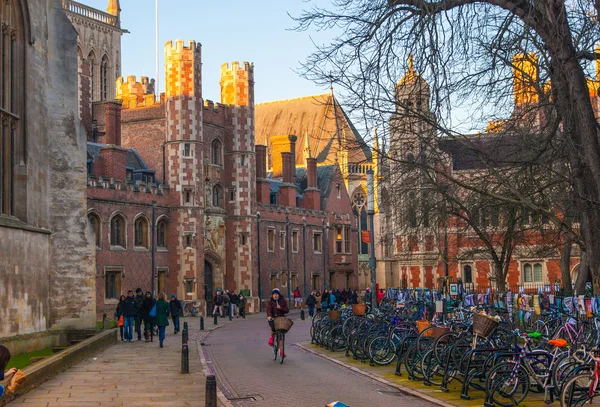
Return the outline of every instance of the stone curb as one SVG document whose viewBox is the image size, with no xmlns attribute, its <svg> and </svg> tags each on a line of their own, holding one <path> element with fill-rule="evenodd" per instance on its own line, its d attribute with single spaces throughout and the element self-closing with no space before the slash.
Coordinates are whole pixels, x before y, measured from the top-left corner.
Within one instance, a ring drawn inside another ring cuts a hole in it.
<svg viewBox="0 0 600 407">
<path fill-rule="evenodd" d="M 362 370 L 335 359 L 313 350 L 299 343 L 294 344 L 294 345 L 309 353 L 313 354 L 343 367 L 354 372 L 362 375 L 386 385 L 397 389 L 403 394 L 419 398 L 442 407 L 456 407 L 452 405 L 414 390 L 389 381 L 381 377 Z"/>
<path fill-rule="evenodd" d="M 117 332 L 114 328 L 100 332 L 96 335 L 68 348 L 33 365 L 26 367 L 23 371 L 27 377 L 27 380 L 19 386 L 17 392 L 6 396 L 0 399 L 0 406 L 3 406 L 32 390 L 50 379 L 84 360 L 117 343 Z"/>
</svg>

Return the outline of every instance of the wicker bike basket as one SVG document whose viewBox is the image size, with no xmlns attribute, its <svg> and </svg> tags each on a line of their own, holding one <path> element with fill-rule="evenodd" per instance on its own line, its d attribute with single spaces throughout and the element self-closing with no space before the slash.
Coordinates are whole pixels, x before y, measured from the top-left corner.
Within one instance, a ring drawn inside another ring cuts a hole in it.
<svg viewBox="0 0 600 407">
<path fill-rule="evenodd" d="M 441 327 L 437 326 L 432 328 L 432 333 L 434 340 L 436 340 L 442 336 L 444 334 L 451 331 L 452 330 L 448 327 Z"/>
<path fill-rule="evenodd" d="M 280 331 L 287 332 L 291 328 L 293 324 L 292 320 L 285 317 L 278 317 L 274 318 L 274 327 L 276 331 Z"/>
<path fill-rule="evenodd" d="M 499 324 L 499 322 L 493 318 L 479 313 L 473 313 L 473 332 L 476 334 L 485 338 L 488 338 L 494 330 Z"/>
<path fill-rule="evenodd" d="M 341 311 L 335 310 L 331 310 L 333 311 L 329 311 L 329 317 L 331 321 L 334 321 L 341 317 Z"/>
<path fill-rule="evenodd" d="M 352 311 L 354 315 L 358 316 L 362 316 L 366 314 L 366 304 L 353 304 L 352 307 Z"/>
<path fill-rule="evenodd" d="M 420 334 L 427 329 L 431 327 L 431 322 L 426 320 L 420 320 L 416 321 L 416 322 L 419 335 Z M 424 336 L 432 336 L 433 334 L 432 330 L 429 330 L 422 335 Z"/>
</svg>

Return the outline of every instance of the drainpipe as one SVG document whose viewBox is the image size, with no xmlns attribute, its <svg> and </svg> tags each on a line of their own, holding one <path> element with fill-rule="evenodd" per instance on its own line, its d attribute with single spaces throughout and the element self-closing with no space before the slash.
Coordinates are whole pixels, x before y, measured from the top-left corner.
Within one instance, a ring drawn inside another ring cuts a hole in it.
<svg viewBox="0 0 600 407">
<path fill-rule="evenodd" d="M 306 218 L 304 218 L 303 221 L 303 254 L 304 259 L 303 263 L 304 273 L 304 294 L 307 299 L 308 297 L 307 289 L 306 270 L 306 263 L 307 259 L 306 254 L 306 224 L 307 226 Z"/>
<path fill-rule="evenodd" d="M 285 227 L 286 233 L 285 237 L 286 243 L 286 262 L 287 284 L 287 292 L 288 304 L 291 304 L 291 292 L 290 288 L 291 284 L 290 265 L 290 250 L 289 243 L 290 239 L 289 232 L 289 227 L 290 223 L 289 220 L 289 216 L 286 215 L 286 222 Z"/>
<path fill-rule="evenodd" d="M 258 270 L 258 286 L 259 308 L 259 312 L 262 312 L 262 295 L 261 272 L 261 260 L 260 256 L 261 252 L 260 237 L 260 223 L 261 219 L 260 217 L 260 213 L 257 213 L 257 243 L 258 251 L 257 249 L 258 256 L 257 254 L 258 262 L 257 266 Z"/>
<path fill-rule="evenodd" d="M 151 275 L 151 284 L 153 298 L 156 295 L 155 290 L 155 263 L 156 241 L 155 237 L 156 229 L 156 201 L 152 200 L 152 219 L 151 242 L 151 266 L 152 270 Z"/>
<path fill-rule="evenodd" d="M 322 222 L 322 227 L 323 245 L 322 249 L 323 261 L 323 280 L 324 288 L 326 291 L 327 287 L 327 279 L 328 275 L 327 274 L 326 264 L 327 254 L 327 247 L 326 227 L 326 223 L 324 219 Z"/>
<path fill-rule="evenodd" d="M 166 158 L 165 154 L 166 144 L 166 140 L 162 145 L 162 157 L 163 177 L 163 185 L 166 185 Z"/>
</svg>

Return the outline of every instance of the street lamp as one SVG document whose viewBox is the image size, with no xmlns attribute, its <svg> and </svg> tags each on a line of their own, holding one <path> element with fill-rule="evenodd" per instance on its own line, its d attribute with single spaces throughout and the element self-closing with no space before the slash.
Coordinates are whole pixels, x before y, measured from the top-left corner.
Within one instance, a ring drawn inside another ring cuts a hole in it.
<svg viewBox="0 0 600 407">
<path fill-rule="evenodd" d="M 369 267 L 371 271 L 371 309 L 375 310 L 377 303 L 376 282 L 376 264 L 374 240 L 374 173 L 372 169 L 367 170 L 367 190 L 368 194 L 367 201 L 367 214 L 369 219 L 370 239 L 370 250 Z"/>
</svg>

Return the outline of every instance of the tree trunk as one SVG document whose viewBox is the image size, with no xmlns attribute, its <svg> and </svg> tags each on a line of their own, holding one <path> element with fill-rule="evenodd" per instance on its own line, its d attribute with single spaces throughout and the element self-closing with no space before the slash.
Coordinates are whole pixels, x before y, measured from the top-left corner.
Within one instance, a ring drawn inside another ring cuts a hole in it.
<svg viewBox="0 0 600 407">
<path fill-rule="evenodd" d="M 575 284 L 575 294 L 580 295 L 585 294 L 585 288 L 586 284 L 589 280 L 590 274 L 590 270 L 588 265 L 587 256 L 586 252 L 582 252 L 580 260 L 579 270 L 577 278 Z"/>
<path fill-rule="evenodd" d="M 561 258 L 560 262 L 561 272 L 562 287 L 563 291 L 566 296 L 571 296 L 573 292 L 571 277 L 570 262 L 571 258 L 572 246 L 572 238 L 566 236 L 561 253 Z"/>
<path fill-rule="evenodd" d="M 503 293 L 507 291 L 506 282 L 506 277 L 504 273 L 504 268 L 501 262 L 497 261 L 494 261 L 493 266 L 493 275 L 496 280 L 497 293 L 498 292 Z"/>
</svg>

